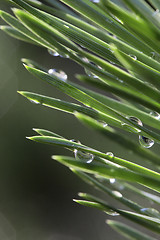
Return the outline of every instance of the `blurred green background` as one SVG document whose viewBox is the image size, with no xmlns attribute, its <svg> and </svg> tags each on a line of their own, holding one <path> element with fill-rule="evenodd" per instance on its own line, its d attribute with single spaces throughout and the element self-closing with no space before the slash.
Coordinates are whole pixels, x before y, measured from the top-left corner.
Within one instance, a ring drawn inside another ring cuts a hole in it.
<svg viewBox="0 0 160 240">
<path fill-rule="evenodd" d="M 104 152 L 110 151 L 123 157 L 127 155 L 126 151 L 121 152 L 117 146 L 100 135 L 90 130 L 83 126 L 71 115 L 38 105 L 32 104 L 21 96 L 17 95 L 17 90 L 26 90 L 66 100 L 71 99 L 54 88 L 35 78 L 26 71 L 21 62 L 21 58 L 28 58 L 36 61 L 49 68 L 63 69 L 72 81 L 76 81 L 74 75 L 76 73 L 84 73 L 83 69 L 72 61 L 58 57 L 53 57 L 48 54 L 47 50 L 18 41 L 9 37 L 0 31 L 0 240 L 33 240 L 37 239 L 42 240 L 86 240 L 123 239 L 111 230 L 105 223 L 105 219 L 109 217 L 103 213 L 77 205 L 71 200 L 77 197 L 77 192 L 82 191 L 93 192 L 93 190 L 70 172 L 67 168 L 50 159 L 52 154 L 70 154 L 68 151 L 61 148 L 43 145 L 29 141 L 24 137 L 34 135 L 32 128 L 42 128 L 50 130 L 70 139 L 78 139 L 83 143 L 103 151 Z M 5 1 L 0 1 L 0 9 L 9 11 Z M 1 19 L 0 24 L 5 24 Z M 106 197 L 109 202 L 113 201 Z"/>
</svg>

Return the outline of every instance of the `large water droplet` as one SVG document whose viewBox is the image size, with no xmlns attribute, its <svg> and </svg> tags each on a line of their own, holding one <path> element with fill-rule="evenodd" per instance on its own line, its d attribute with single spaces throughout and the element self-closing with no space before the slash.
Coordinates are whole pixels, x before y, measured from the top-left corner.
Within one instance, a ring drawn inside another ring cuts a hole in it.
<svg viewBox="0 0 160 240">
<path fill-rule="evenodd" d="M 91 163 L 93 161 L 94 157 L 94 155 L 90 153 L 80 150 L 75 149 L 74 152 L 75 158 L 83 161 L 87 163 Z"/>
<path fill-rule="evenodd" d="M 154 215 L 158 217 L 160 217 L 160 212 L 157 210 L 153 208 L 142 208 L 141 211 L 142 213 L 147 214 Z"/>
<path fill-rule="evenodd" d="M 63 71 L 55 69 L 49 69 L 48 72 L 49 74 L 57 77 L 61 80 L 65 82 L 67 81 L 67 74 Z"/>
<path fill-rule="evenodd" d="M 160 114 L 158 112 L 152 111 L 150 113 L 151 117 L 152 116 L 158 120 L 160 120 Z"/>
<path fill-rule="evenodd" d="M 133 122 L 134 122 L 140 126 L 143 126 L 143 122 L 142 124 L 141 120 L 134 116 L 131 116 L 127 118 L 132 121 Z M 136 128 L 135 127 L 135 132 L 141 132 L 141 130 Z M 124 123 L 124 125 L 125 125 L 125 124 Z M 132 130 L 133 132 L 133 129 Z"/>
<path fill-rule="evenodd" d="M 147 137 L 143 136 L 140 135 L 139 137 L 139 141 L 141 145 L 145 148 L 149 148 L 153 146 L 154 144 L 154 140 L 151 139 Z"/>
<path fill-rule="evenodd" d="M 138 133 L 136 132 L 141 132 L 141 130 L 135 127 L 129 125 L 129 124 L 122 122 L 121 121 L 121 125 L 125 128 L 127 129 L 127 131 L 134 132 Z M 143 126 L 142 121 L 141 123 L 141 119 L 140 121 L 137 117 L 131 116 L 129 117 L 125 117 L 130 120 L 131 120 L 131 121 L 136 123 L 137 124 L 141 126 Z"/>
<path fill-rule="evenodd" d="M 130 116 L 129 119 L 133 122 L 137 123 L 138 125 L 143 126 L 143 124 L 140 119 L 136 118 L 138 117 Z"/>
<path fill-rule="evenodd" d="M 87 163 L 91 163 L 94 159 L 94 155 L 90 153 L 80 150 L 76 149 L 74 149 L 74 153 L 75 159 L 81 160 Z M 72 140 L 69 141 L 75 142 L 81 144 L 81 142 L 77 140 L 72 139 Z"/>
</svg>

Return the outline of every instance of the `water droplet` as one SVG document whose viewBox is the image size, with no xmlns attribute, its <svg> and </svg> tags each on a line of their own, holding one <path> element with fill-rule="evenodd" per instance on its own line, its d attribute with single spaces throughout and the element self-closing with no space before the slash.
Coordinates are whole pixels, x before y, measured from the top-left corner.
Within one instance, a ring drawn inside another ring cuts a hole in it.
<svg viewBox="0 0 160 240">
<path fill-rule="evenodd" d="M 117 77 L 116 80 L 121 83 L 123 83 L 125 82 Z"/>
<path fill-rule="evenodd" d="M 153 208 L 143 208 L 142 207 L 141 212 L 145 214 L 154 215 L 158 217 L 160 217 L 160 212 L 157 210 Z"/>
<path fill-rule="evenodd" d="M 115 62 L 109 60 L 110 64 L 115 65 Z"/>
<path fill-rule="evenodd" d="M 84 61 L 84 62 L 89 63 L 89 60 L 85 57 L 80 58 Z M 81 57 L 81 56 L 80 55 L 80 57 Z"/>
<path fill-rule="evenodd" d="M 153 146 L 154 144 L 154 140 L 151 139 L 147 137 L 143 136 L 140 135 L 139 137 L 139 141 L 141 145 L 145 148 L 149 148 Z"/>
<path fill-rule="evenodd" d="M 94 159 L 94 155 L 90 153 L 83 151 L 82 150 L 74 149 L 74 153 L 75 159 L 80 160 L 81 160 L 87 163 L 91 163 Z M 69 141 L 75 142 L 81 144 L 81 142 L 77 140 L 72 139 L 72 140 Z"/>
<path fill-rule="evenodd" d="M 91 163 L 93 161 L 94 157 L 94 155 L 87 152 L 81 150 L 75 149 L 74 152 L 75 158 L 83 161 L 87 163 Z"/>
<path fill-rule="evenodd" d="M 129 54 L 129 55 L 133 60 L 137 60 L 137 57 L 135 55 Z"/>
<path fill-rule="evenodd" d="M 160 114 L 158 112 L 152 111 L 150 113 L 151 117 L 152 116 L 158 120 L 160 120 Z"/>
<path fill-rule="evenodd" d="M 48 53 L 52 56 L 58 57 L 57 56 L 65 58 L 69 58 L 69 56 L 68 55 L 63 53 L 64 52 L 57 52 L 56 50 L 48 49 Z"/>
<path fill-rule="evenodd" d="M 115 39 L 117 39 L 117 36 L 115 35 L 111 36 Z"/>
<path fill-rule="evenodd" d="M 109 49 L 111 53 L 114 53 L 114 50 L 110 49 Z"/>
<path fill-rule="evenodd" d="M 111 152 L 107 152 L 106 154 L 107 156 L 114 157 L 114 154 Z"/>
<path fill-rule="evenodd" d="M 155 60 L 159 62 L 160 60 L 160 54 L 156 52 L 151 52 L 151 58 L 153 58 Z"/>
<path fill-rule="evenodd" d="M 115 16 L 113 16 L 114 19 L 120 23 L 123 24 L 123 23 L 120 19 Z"/>
<path fill-rule="evenodd" d="M 120 191 L 123 190 L 124 190 L 125 186 L 124 188 L 124 185 L 115 179 L 113 178 L 112 178 L 108 181 L 110 181 L 110 184 L 112 184 L 114 188 L 115 188 Z"/>
<path fill-rule="evenodd" d="M 87 69 L 85 69 L 86 74 L 90 77 L 98 78 L 96 75 L 89 70 Z"/>
<path fill-rule="evenodd" d="M 29 99 L 30 102 L 36 104 L 40 104 L 40 102 L 36 100 Z"/>
<path fill-rule="evenodd" d="M 104 121 L 99 120 L 98 122 L 103 125 L 104 128 L 108 126 L 108 124 Z"/>
<path fill-rule="evenodd" d="M 105 121 L 103 124 L 103 127 L 107 127 L 108 125 Z"/>
<path fill-rule="evenodd" d="M 64 27 L 69 28 L 71 28 L 67 25 L 64 25 Z"/>
<path fill-rule="evenodd" d="M 140 135 L 139 136 L 139 141 L 142 146 L 146 148 L 149 148 L 153 146 L 154 144 L 154 140 L 150 139 L 147 137 Z M 140 119 L 137 118 L 133 116 L 129 117 L 130 120 L 136 123 L 141 126 L 143 126 L 143 124 Z"/>
<path fill-rule="evenodd" d="M 159 9 L 155 9 L 157 10 L 153 12 L 152 16 L 155 17 L 158 15 L 159 15 L 160 12 Z"/>
<path fill-rule="evenodd" d="M 129 124 L 122 122 L 121 121 L 121 126 L 122 126 L 127 129 L 127 131 L 139 133 L 137 132 L 141 132 L 141 130 L 137 128 L 134 126 L 134 127 L 129 125 Z M 125 117 L 130 120 L 131 120 L 131 121 L 136 123 L 137 124 L 141 126 L 143 126 L 142 122 L 141 121 L 141 120 L 136 117 L 132 116 L 128 117 Z"/>
<path fill-rule="evenodd" d="M 59 53 L 54 50 L 48 49 L 48 53 L 53 56 L 59 56 Z"/>
<path fill-rule="evenodd" d="M 122 197 L 122 194 L 120 192 L 116 191 L 112 191 L 112 193 L 113 193 L 115 197 L 120 198 Z"/>
<path fill-rule="evenodd" d="M 61 80 L 65 82 L 67 81 L 67 74 L 63 71 L 55 69 L 49 69 L 48 72 L 49 74 L 57 77 Z"/>
<path fill-rule="evenodd" d="M 89 0 L 94 3 L 99 3 L 101 1 L 99 0 Z"/>
<path fill-rule="evenodd" d="M 110 210 L 105 211 L 108 215 L 113 216 L 118 216 L 120 214 L 115 211 L 110 209 Z"/>
<path fill-rule="evenodd" d="M 92 71 L 85 68 L 85 70 L 86 74 L 90 77 L 98 78 L 99 77 L 92 72 Z M 101 67 L 92 62 L 87 59 L 83 60 L 86 61 L 87 63 L 87 61 L 92 65 L 99 69 L 103 69 Z"/>
<path fill-rule="evenodd" d="M 137 123 L 138 125 L 143 126 L 143 124 L 140 119 L 136 118 L 138 117 L 130 116 L 129 119 L 133 122 Z"/>
<path fill-rule="evenodd" d="M 112 178 L 109 179 L 109 180 L 111 184 L 115 183 L 116 181 L 116 179 Z"/>
</svg>

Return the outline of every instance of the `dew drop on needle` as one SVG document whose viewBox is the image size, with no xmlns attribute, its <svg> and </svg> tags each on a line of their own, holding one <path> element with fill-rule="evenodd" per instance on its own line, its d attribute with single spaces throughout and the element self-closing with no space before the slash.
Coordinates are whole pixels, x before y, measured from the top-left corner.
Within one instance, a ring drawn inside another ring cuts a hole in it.
<svg viewBox="0 0 160 240">
<path fill-rule="evenodd" d="M 151 139 L 147 137 L 140 135 L 139 136 L 139 141 L 141 145 L 145 148 L 149 148 L 153 146 L 154 144 L 154 140 Z"/>
<path fill-rule="evenodd" d="M 57 77 L 61 80 L 65 82 L 66 82 L 68 77 L 66 73 L 64 71 L 55 69 L 49 69 L 48 72 L 49 74 Z"/>
<path fill-rule="evenodd" d="M 77 149 L 76 147 L 74 150 L 74 153 L 75 159 L 80 160 L 81 160 L 86 163 L 91 163 L 94 159 L 94 155 L 85 151 Z M 72 139 L 71 141 L 77 143 L 81 144 L 81 142 L 77 140 Z"/>
</svg>

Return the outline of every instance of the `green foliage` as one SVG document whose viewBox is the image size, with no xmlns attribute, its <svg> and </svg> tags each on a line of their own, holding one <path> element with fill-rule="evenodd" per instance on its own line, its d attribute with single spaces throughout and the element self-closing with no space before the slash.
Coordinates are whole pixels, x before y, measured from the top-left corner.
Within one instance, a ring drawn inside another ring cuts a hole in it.
<svg viewBox="0 0 160 240">
<path fill-rule="evenodd" d="M 103 90 L 112 94 L 113 98 L 104 95 L 69 81 L 64 72 L 49 71 L 44 67 L 29 59 L 21 59 L 25 67 L 31 74 L 57 88 L 80 103 L 77 104 L 30 92 L 24 91 L 18 92 L 32 102 L 63 111 L 72 114 L 84 124 L 101 133 L 128 151 L 132 151 L 143 160 L 144 165 L 118 157 L 109 152 L 104 153 L 75 141 L 67 139 L 55 133 L 41 129 L 34 129 L 39 135 L 28 138 L 37 142 L 62 146 L 75 153 L 75 158 L 64 156 L 52 156 L 53 159 L 67 166 L 80 178 L 97 189 L 110 196 L 132 210 L 119 209 L 96 197 L 85 193 L 78 194 L 83 200 L 74 200 L 79 204 L 99 209 L 112 216 L 120 215 L 149 229 L 154 232 L 160 233 L 160 214 L 155 208 L 141 206 L 127 197 L 130 191 L 138 196 L 160 205 L 160 199 L 157 195 L 160 191 L 160 176 L 159 172 L 160 156 L 148 149 L 155 143 L 160 144 L 160 106 L 159 102 L 160 96 L 160 47 L 159 43 L 160 35 L 160 26 L 159 1 L 153 0 L 146 1 L 142 0 L 128 0 L 120 1 L 116 4 L 108 0 L 100 0 L 98 4 L 88 0 L 68 0 L 52 1 L 46 0 L 42 2 L 30 0 L 25 1 L 19 0 L 11 0 L 11 4 L 20 8 L 12 8 L 15 17 L 1 10 L 0 16 L 8 25 L 1 26 L 1 30 L 18 39 L 46 48 L 55 56 L 61 55 L 65 58 L 70 58 L 85 68 L 87 75 L 76 75 L 79 80 Z M 119 233 L 129 239 L 142 239 L 151 240 L 156 239 L 116 221 L 107 220 L 107 223 Z M 139 136 L 139 143 L 135 142 L 125 135 L 124 132 L 129 132 L 130 136 L 134 134 Z M 152 189 L 152 193 L 148 192 L 148 188 Z"/>
</svg>

